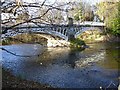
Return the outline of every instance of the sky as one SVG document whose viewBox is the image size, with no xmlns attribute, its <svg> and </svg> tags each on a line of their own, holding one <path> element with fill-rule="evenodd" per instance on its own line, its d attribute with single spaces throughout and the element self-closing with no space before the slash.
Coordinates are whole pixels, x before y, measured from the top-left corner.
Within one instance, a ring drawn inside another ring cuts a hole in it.
<svg viewBox="0 0 120 90">
<path fill-rule="evenodd" d="M 87 2 L 91 4 L 94 4 L 102 0 L 46 0 L 46 4 L 54 4 L 56 2 L 70 2 L 74 1 L 72 2 L 77 1 L 82 1 Z M 43 2 L 45 0 L 19 0 L 21 1 L 31 3 L 39 2 Z M 14 0 L 0 0 L 3 1 L 16 1 Z M 36 11 L 35 8 L 34 11 Z M 32 9 L 32 8 L 31 7 L 31 9 Z"/>
</svg>

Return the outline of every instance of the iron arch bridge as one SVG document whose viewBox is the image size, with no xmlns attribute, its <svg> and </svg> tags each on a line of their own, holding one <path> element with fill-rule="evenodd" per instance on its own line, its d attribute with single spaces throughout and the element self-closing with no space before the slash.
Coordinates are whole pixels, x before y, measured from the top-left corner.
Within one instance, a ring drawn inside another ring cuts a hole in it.
<svg viewBox="0 0 120 90">
<path fill-rule="evenodd" d="M 34 26 L 30 27 L 24 26 L 19 26 L 21 27 L 18 26 L 12 29 L 7 30 L 7 33 L 3 34 L 2 33 L 2 37 L 1 35 L 2 39 L 9 37 L 11 37 L 19 34 L 26 33 L 31 33 L 44 34 L 48 34 L 52 36 L 56 36 L 59 37 L 64 40 L 68 41 L 71 35 L 73 35 L 75 38 L 82 33 L 88 30 L 96 30 L 94 29 L 99 30 L 101 31 L 104 27 L 104 23 L 100 22 L 86 22 L 88 23 L 84 22 L 86 23 L 82 23 L 79 25 L 71 25 L 73 26 L 65 25 L 55 25 L 39 26 Z M 4 28 L 3 29 L 4 31 Z"/>
</svg>

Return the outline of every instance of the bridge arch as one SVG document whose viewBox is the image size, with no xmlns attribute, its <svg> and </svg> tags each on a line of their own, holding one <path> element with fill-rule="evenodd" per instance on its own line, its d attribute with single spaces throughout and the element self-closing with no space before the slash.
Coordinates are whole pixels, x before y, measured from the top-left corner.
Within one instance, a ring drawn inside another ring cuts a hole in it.
<svg viewBox="0 0 120 90">
<path fill-rule="evenodd" d="M 46 39 L 43 43 L 40 42 L 36 42 L 44 46 L 48 46 L 48 47 L 56 47 L 56 46 L 67 46 L 71 44 L 62 38 L 61 37 L 47 33 L 41 33 L 41 32 L 28 32 L 28 33 L 24 33 L 22 32 L 22 33 L 18 33 L 18 34 L 14 32 L 14 35 L 8 36 L 8 37 L 6 37 L 5 39 L 9 38 L 9 37 L 14 40 L 14 39 L 23 42 L 23 43 L 25 42 L 23 38 L 22 41 L 18 39 L 17 38 L 18 35 L 19 37 L 24 37 L 24 36 L 22 36 L 23 34 L 38 35 L 39 37 L 42 37 L 42 38 Z M 41 40 L 38 40 L 38 41 L 41 41 Z M 20 36 L 19 35 L 20 35 Z M 4 39 L 3 39 L 4 40 Z M 44 44 L 43 44 L 44 43 Z"/>
<path fill-rule="evenodd" d="M 76 38 L 83 33 L 87 31 L 98 30 L 96 31 L 103 32 L 104 27 L 81 27 L 81 30 L 78 30 L 75 34 L 75 38 Z"/>
<path fill-rule="evenodd" d="M 45 26 L 41 27 L 33 27 L 29 28 L 25 27 L 18 27 L 14 28 L 14 30 L 11 29 L 6 31 L 8 32 L 2 35 L 3 38 L 15 36 L 17 34 L 26 33 L 30 33 L 43 34 L 50 35 L 54 37 L 58 37 L 65 40 L 68 40 L 67 32 L 68 30 L 67 29 L 69 28 L 62 26 L 63 27 L 59 26 Z M 48 37 L 47 39 L 49 39 Z"/>
</svg>

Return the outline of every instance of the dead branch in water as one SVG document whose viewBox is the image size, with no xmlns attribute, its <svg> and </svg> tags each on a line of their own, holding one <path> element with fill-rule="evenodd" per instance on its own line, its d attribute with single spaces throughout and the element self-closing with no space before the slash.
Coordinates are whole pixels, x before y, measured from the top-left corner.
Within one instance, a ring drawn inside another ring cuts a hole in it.
<svg viewBox="0 0 120 90">
<path fill-rule="evenodd" d="M 0 47 L 1 50 L 6 51 L 6 52 L 15 56 L 24 57 L 29 57 L 38 56 L 39 57 L 42 53 L 35 55 L 19 55 L 10 51 L 9 51 L 6 49 L 2 47 L 1 49 Z"/>
</svg>

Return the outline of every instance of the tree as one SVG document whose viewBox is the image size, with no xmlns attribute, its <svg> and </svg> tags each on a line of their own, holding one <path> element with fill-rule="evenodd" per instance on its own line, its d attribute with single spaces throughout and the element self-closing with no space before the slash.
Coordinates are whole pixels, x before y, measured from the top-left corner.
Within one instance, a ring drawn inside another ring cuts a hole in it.
<svg viewBox="0 0 120 90">
<path fill-rule="evenodd" d="M 7 14 L 9 15 L 7 16 L 12 15 L 12 17 L 8 17 L 6 20 L 6 18 L 2 18 L 2 26 L 7 27 L 7 29 L 10 29 L 19 25 L 26 23 L 33 23 L 37 25 L 40 23 L 44 22 L 43 21 L 51 24 L 51 22 L 55 22 L 52 20 L 56 20 L 57 23 L 59 22 L 57 22 L 59 19 L 63 19 L 62 18 L 61 12 L 65 12 L 67 11 L 62 8 L 61 7 L 65 5 L 69 5 L 70 1 L 69 3 L 65 3 L 61 5 L 58 5 L 54 3 L 53 5 L 49 5 L 45 4 L 46 0 L 42 1 L 44 2 L 39 3 L 35 2 L 37 3 L 28 3 L 20 1 L 22 0 L 18 0 L 8 1 L 10 0 L 6 1 L 8 0 L 1 2 L 1 13 Z M 14 19 L 15 23 L 11 23 L 10 25 L 10 21 L 13 21 Z M 38 10 L 40 10 L 40 14 L 36 14 L 38 13 Z M 55 14 L 54 15 L 54 10 L 57 13 Z"/>
<path fill-rule="evenodd" d="M 97 5 L 98 6 L 98 10 L 97 13 L 102 21 L 103 18 L 104 16 L 104 21 L 106 25 L 107 29 L 107 33 L 110 33 L 114 35 L 120 35 L 120 1 L 118 2 L 102 2 Z"/>
<path fill-rule="evenodd" d="M 119 1 L 116 5 L 117 10 L 115 11 L 117 12 L 115 16 L 111 21 L 110 24 L 111 32 L 115 35 L 120 35 L 120 3 Z"/>
<path fill-rule="evenodd" d="M 72 10 L 68 12 L 70 17 L 74 18 L 74 20 L 82 22 L 83 21 L 93 21 L 93 19 L 94 15 L 90 5 L 89 3 L 85 3 L 84 1 L 84 3 L 80 1 L 81 2 L 76 2 L 72 4 Z"/>
</svg>

